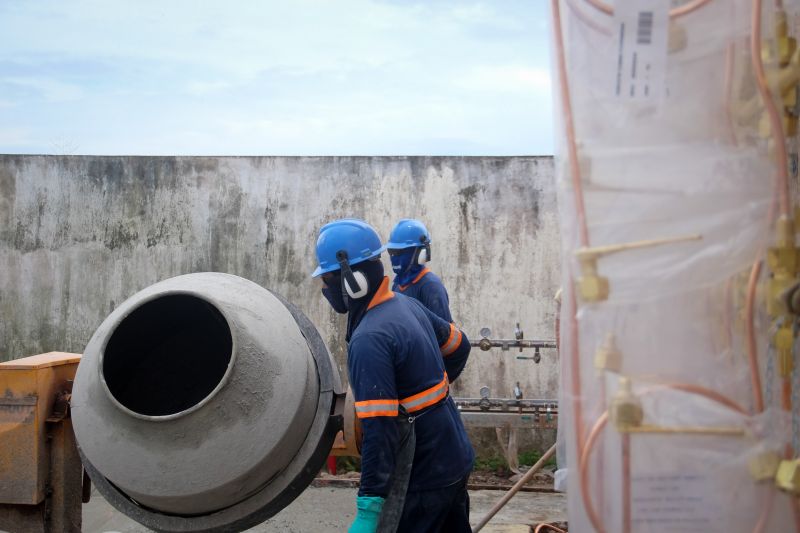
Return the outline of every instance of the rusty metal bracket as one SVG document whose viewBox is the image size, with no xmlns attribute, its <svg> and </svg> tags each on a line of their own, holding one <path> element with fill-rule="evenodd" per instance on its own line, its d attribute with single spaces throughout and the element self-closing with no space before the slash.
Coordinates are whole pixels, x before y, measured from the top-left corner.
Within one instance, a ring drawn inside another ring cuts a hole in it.
<svg viewBox="0 0 800 533">
<path fill-rule="evenodd" d="M 70 416 L 70 405 L 72 394 L 72 389 L 73 381 L 68 379 L 64 384 L 60 391 L 56 393 L 56 394 L 51 413 L 45 421 L 49 423 L 58 423 Z"/>
</svg>

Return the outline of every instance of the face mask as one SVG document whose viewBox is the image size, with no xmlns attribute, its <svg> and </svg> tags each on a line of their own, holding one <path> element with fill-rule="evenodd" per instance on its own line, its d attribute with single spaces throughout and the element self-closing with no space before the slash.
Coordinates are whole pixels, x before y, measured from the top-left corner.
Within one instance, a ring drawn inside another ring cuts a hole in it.
<svg viewBox="0 0 800 533">
<path fill-rule="evenodd" d="M 344 298 L 346 297 L 342 292 L 340 276 L 332 276 L 331 278 L 325 281 L 325 285 L 321 290 L 322 294 L 337 313 L 344 314 L 348 312 L 348 308 Z"/>
<path fill-rule="evenodd" d="M 410 248 L 400 254 L 390 256 L 393 271 L 397 275 L 405 273 L 409 268 L 415 255 L 416 249 L 414 248 Z"/>
</svg>

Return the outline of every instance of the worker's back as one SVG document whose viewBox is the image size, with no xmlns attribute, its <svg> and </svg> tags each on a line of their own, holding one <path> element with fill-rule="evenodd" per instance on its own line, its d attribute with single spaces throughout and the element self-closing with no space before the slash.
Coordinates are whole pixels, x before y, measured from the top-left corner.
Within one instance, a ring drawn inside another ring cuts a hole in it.
<svg viewBox="0 0 800 533">
<path fill-rule="evenodd" d="M 425 307 L 444 320 L 448 322 L 453 322 L 449 306 L 449 296 L 440 278 L 426 267 L 420 271 L 414 279 L 409 284 L 401 285 L 396 277 L 392 289 L 399 292 L 408 297 L 413 298 L 422 303 Z"/>
<path fill-rule="evenodd" d="M 474 454 L 454 403 L 447 393 L 448 381 L 441 353 L 429 314 L 419 302 L 399 294 L 386 291 L 389 297 L 368 311 L 354 332 L 349 347 L 348 368 L 357 403 L 366 406 L 388 405 L 395 399 L 415 418 L 416 448 L 409 487 L 410 491 L 445 487 L 462 479 L 472 467 Z M 365 431 L 385 433 L 388 439 L 397 432 L 396 419 L 391 416 L 365 416 L 360 416 Z M 388 488 L 389 479 L 370 479 L 369 473 L 366 480 L 362 477 L 360 494 L 385 494 Z M 361 450 L 366 461 L 393 461 L 393 458 L 371 454 L 369 450 Z M 388 472 L 385 468 L 363 468 L 364 472 Z"/>
</svg>

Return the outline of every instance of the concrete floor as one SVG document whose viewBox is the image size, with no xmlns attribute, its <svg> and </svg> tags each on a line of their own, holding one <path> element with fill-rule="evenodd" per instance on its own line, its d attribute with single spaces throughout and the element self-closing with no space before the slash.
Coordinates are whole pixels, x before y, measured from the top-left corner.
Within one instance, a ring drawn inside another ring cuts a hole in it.
<svg viewBox="0 0 800 533">
<path fill-rule="evenodd" d="M 310 487 L 288 507 L 270 520 L 248 531 L 254 533 L 304 533 L 309 531 L 322 532 L 345 532 L 354 517 L 356 489 L 323 487 Z M 566 501 L 564 493 L 518 493 L 509 503 L 489 524 L 534 524 L 544 521 L 566 521 Z M 141 533 L 151 531 L 121 514 L 108 504 L 97 492 L 93 491 L 91 501 L 83 506 L 83 533 Z M 503 491 L 470 491 L 472 524 L 476 523 L 502 495 Z M 492 531 L 488 526 L 484 531 Z"/>
</svg>

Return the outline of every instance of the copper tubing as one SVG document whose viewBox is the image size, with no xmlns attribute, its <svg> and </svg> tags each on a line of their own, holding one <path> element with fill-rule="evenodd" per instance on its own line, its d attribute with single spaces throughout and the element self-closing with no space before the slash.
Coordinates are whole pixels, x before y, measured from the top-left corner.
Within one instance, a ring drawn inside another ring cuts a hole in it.
<svg viewBox="0 0 800 533">
<path fill-rule="evenodd" d="M 761 270 L 762 264 L 761 260 L 757 260 L 752 267 L 748 283 L 745 310 L 745 320 L 747 347 L 753 393 L 754 406 L 757 413 L 761 413 L 764 409 L 764 404 L 758 359 L 758 352 L 755 333 L 754 316 L 755 300 L 758 280 Z"/>
<path fill-rule="evenodd" d="M 671 384 L 665 384 L 664 387 L 685 392 L 697 394 L 728 407 L 741 414 L 748 415 L 747 411 L 737 403 L 729 398 L 715 391 L 701 386 L 690 384 L 673 383 Z M 661 388 L 660 386 L 649 390 L 642 391 L 643 394 L 653 392 Z"/>
<path fill-rule="evenodd" d="M 559 87 L 564 116 L 567 141 L 568 157 L 573 186 L 580 237 L 580 243 L 582 247 L 589 247 L 589 236 L 585 210 L 581 172 L 579 164 L 572 106 L 567 73 L 566 60 L 561 20 L 559 0 L 551 0 L 554 34 L 554 42 L 559 81 Z"/>
<path fill-rule="evenodd" d="M 768 84 L 761 54 L 761 44 L 762 0 L 753 0 L 752 7 L 751 59 L 756 78 L 758 89 L 769 117 L 772 134 L 774 138 L 776 160 L 778 168 L 777 182 L 776 187 L 779 198 L 780 216 L 791 217 L 789 181 L 788 158 L 785 134 L 783 130 L 783 122 L 780 112 L 770 91 Z"/>
<path fill-rule="evenodd" d="M 597 533 L 605 533 L 604 527 L 594 507 L 589 489 L 589 457 L 596 441 L 601 434 L 608 421 L 609 414 L 606 410 L 599 418 L 590 432 L 580 457 L 579 464 L 580 488 L 587 516 L 591 523 Z"/>
<path fill-rule="evenodd" d="M 612 33 L 610 29 L 601 26 L 594 21 L 581 10 L 575 3 L 576 0 L 565 0 L 566 4 L 575 15 L 577 19 L 600 34 L 610 36 Z"/>
<path fill-rule="evenodd" d="M 567 533 L 566 531 L 559 528 L 555 526 L 550 524 L 542 523 L 535 528 L 534 533 L 547 533 L 544 527 L 557 533 Z"/>
<path fill-rule="evenodd" d="M 670 18 L 677 18 L 688 14 L 698 9 L 712 0 L 694 0 L 694 1 L 673 9 L 669 11 Z M 612 7 L 599 0 L 585 0 L 591 5 L 600 11 L 608 15 L 613 15 L 614 11 Z"/>
<path fill-rule="evenodd" d="M 631 493 L 631 435 L 626 433 L 621 436 L 622 460 L 622 465 L 623 487 L 622 491 L 623 519 L 623 533 L 631 533 L 632 528 Z"/>
<path fill-rule="evenodd" d="M 609 412 L 605 411 L 599 418 L 589 433 L 579 460 L 579 474 L 581 494 L 584 501 L 584 506 L 588 517 L 597 533 L 606 533 L 600 518 L 595 509 L 589 489 L 589 458 L 597 440 L 608 422 Z M 717 392 L 697 385 L 675 383 L 644 390 L 641 394 L 652 393 L 667 388 L 697 394 L 728 407 L 746 416 L 747 411 L 732 400 Z M 623 495 L 631 495 L 630 478 L 623 472 Z"/>
<path fill-rule="evenodd" d="M 485 515 L 472 530 L 473 533 L 479 532 L 491 519 L 527 482 L 531 480 L 534 476 L 555 453 L 557 444 L 553 444 L 541 457 L 514 485 Z"/>
</svg>

